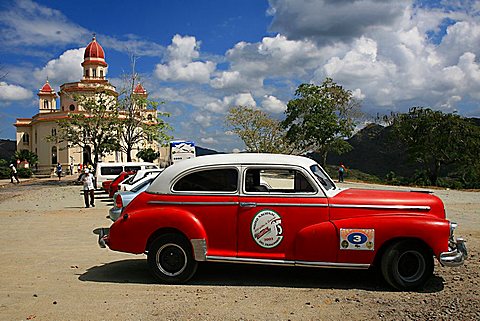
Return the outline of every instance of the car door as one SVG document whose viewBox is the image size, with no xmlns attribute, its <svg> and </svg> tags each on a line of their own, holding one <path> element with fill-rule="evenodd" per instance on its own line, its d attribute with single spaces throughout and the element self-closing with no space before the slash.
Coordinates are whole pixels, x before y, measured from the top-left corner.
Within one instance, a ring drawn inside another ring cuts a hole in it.
<svg viewBox="0 0 480 321">
<path fill-rule="evenodd" d="M 243 166 L 242 171 L 243 176 L 242 185 L 242 192 L 239 200 L 238 223 L 238 258 L 257 260 L 278 260 L 286 262 L 293 261 L 335 261 L 336 252 L 333 247 L 328 253 L 319 250 L 325 241 L 330 242 L 336 233 L 333 225 L 329 222 L 328 209 L 328 200 L 313 178 L 304 168 L 293 166 Z"/>
</svg>

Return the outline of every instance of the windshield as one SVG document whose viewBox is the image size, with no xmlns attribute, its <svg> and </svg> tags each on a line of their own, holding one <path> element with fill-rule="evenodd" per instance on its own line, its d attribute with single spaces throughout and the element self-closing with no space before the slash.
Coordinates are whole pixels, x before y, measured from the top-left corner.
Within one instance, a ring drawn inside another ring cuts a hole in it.
<svg viewBox="0 0 480 321">
<path fill-rule="evenodd" d="M 328 191 L 336 188 L 335 184 L 333 182 L 319 165 L 312 165 L 310 168 L 314 174 L 317 179 L 318 182 Z"/>
</svg>

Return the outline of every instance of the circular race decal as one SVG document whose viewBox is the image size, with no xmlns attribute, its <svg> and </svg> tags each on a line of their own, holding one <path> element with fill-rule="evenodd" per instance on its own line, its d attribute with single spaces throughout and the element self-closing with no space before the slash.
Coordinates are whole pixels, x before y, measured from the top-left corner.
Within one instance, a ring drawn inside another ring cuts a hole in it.
<svg viewBox="0 0 480 321">
<path fill-rule="evenodd" d="M 252 221 L 251 228 L 251 233 L 253 238 L 258 245 L 264 248 L 273 248 L 279 245 L 283 238 L 283 229 L 281 223 L 281 217 L 275 212 L 271 210 L 262 210 L 255 215 Z"/>
</svg>

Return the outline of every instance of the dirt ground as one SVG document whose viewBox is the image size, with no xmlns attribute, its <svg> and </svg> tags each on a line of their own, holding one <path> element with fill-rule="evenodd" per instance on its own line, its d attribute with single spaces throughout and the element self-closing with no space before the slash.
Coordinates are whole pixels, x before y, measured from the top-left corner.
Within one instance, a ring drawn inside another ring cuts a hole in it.
<svg viewBox="0 0 480 321">
<path fill-rule="evenodd" d="M 112 252 L 98 247 L 97 238 L 92 232 L 96 227 L 109 227 L 110 221 L 107 217 L 111 201 L 104 195 L 97 195 L 96 208 L 84 208 L 80 187 L 67 180 L 43 180 L 24 182 L 19 185 L 8 184 L 0 188 L 0 320 L 414 320 L 480 320 L 480 192 L 441 190 L 434 191 L 445 202 L 449 219 L 460 223 L 455 235 L 466 237 L 470 257 L 464 266 L 457 268 L 445 268 L 436 263 L 434 276 L 420 292 L 396 292 L 387 287 L 375 272 L 367 271 L 220 264 L 201 264 L 197 273 L 188 285 L 176 286 L 157 284 L 148 271 L 145 256 Z M 348 187 L 366 186 L 360 184 L 346 183 Z M 369 184 L 367 188 L 379 188 Z"/>
</svg>

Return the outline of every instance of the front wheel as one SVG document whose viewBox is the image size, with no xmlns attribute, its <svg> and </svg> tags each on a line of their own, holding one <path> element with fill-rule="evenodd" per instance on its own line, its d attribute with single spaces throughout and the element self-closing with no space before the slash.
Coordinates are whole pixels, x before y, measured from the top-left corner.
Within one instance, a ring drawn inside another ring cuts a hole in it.
<svg viewBox="0 0 480 321">
<path fill-rule="evenodd" d="M 196 271 L 197 267 L 197 263 L 193 258 L 191 246 L 187 239 L 180 235 L 176 234 L 165 234 L 156 239 L 152 244 L 148 252 L 147 259 L 149 267 L 152 273 L 156 278 L 165 283 L 176 284 L 184 283 L 192 277 Z"/>
<path fill-rule="evenodd" d="M 426 246 L 419 242 L 407 240 L 395 243 L 386 249 L 381 261 L 381 271 L 384 278 L 393 288 L 400 290 L 411 290 L 416 289 L 424 285 L 428 279 L 432 276 L 434 267 L 433 256 L 431 252 Z"/>
</svg>

